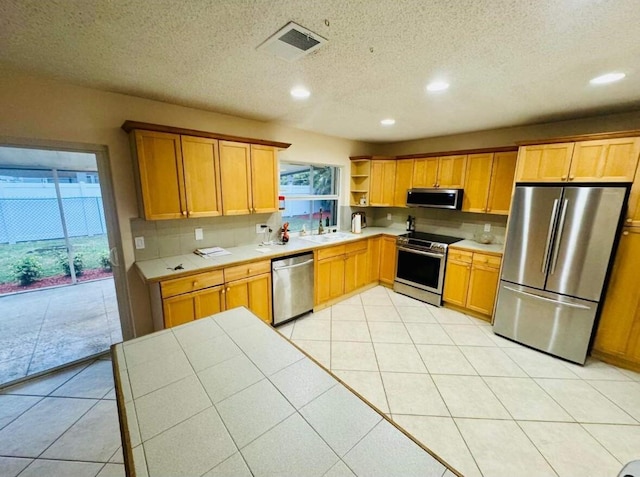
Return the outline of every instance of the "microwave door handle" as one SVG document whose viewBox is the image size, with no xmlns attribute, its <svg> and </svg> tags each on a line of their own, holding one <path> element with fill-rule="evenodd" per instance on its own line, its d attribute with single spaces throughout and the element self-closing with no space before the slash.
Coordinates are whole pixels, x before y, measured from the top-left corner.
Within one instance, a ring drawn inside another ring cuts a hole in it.
<svg viewBox="0 0 640 477">
<path fill-rule="evenodd" d="M 551 240 L 555 223 L 557 209 L 559 201 L 560 200 L 556 199 L 554 201 L 549 223 L 547 236 L 545 244 L 546 244 L 541 267 L 541 271 L 543 275 L 546 274 L 549 258 L 549 254 L 551 246 Z"/>
<path fill-rule="evenodd" d="M 551 272 L 552 276 L 555 272 L 556 266 L 558 261 L 559 251 L 562 239 L 565 222 L 566 214 L 568 208 L 568 204 L 569 200 L 565 199 L 561 209 L 560 219 L 558 227 L 558 231 L 556 235 L 552 259 Z"/>
</svg>

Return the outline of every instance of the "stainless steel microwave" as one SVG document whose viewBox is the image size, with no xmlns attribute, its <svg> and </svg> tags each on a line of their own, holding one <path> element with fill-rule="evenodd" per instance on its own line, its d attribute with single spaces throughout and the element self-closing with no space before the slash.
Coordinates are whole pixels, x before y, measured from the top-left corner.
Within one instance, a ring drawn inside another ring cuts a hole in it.
<svg viewBox="0 0 640 477">
<path fill-rule="evenodd" d="M 460 210 L 462 206 L 463 189 L 450 189 L 428 188 L 415 188 L 407 190 L 407 206 L 414 207 L 436 208 Z"/>
</svg>

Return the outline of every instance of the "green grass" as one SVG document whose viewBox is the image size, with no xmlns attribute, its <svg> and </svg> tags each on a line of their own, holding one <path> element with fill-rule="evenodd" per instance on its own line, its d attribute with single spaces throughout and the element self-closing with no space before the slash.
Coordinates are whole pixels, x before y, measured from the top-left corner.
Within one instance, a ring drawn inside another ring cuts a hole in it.
<svg viewBox="0 0 640 477">
<path fill-rule="evenodd" d="M 22 242 L 14 244 L 0 244 L 0 284 L 16 282 L 13 272 L 14 265 L 24 257 L 28 255 L 36 257 L 41 263 L 43 270 L 42 278 L 64 274 L 58 259 L 59 255 L 66 254 L 66 247 L 64 239 Z M 72 237 L 70 240 L 75 252 L 83 255 L 84 266 L 85 270 L 101 268 L 100 256 L 108 252 L 109 248 L 106 234 L 87 237 Z"/>
</svg>

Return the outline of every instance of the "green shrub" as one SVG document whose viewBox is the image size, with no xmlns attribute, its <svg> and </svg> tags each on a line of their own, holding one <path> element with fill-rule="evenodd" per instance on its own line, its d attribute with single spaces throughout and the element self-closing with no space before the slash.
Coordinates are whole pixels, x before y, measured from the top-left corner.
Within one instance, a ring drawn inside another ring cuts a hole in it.
<svg viewBox="0 0 640 477">
<path fill-rule="evenodd" d="M 82 253 L 77 253 L 73 259 L 73 263 L 76 276 L 81 276 L 83 272 L 84 268 L 84 259 Z M 67 277 L 71 275 L 69 263 L 67 254 L 61 254 L 58 258 L 59 263 Z"/>
<path fill-rule="evenodd" d="M 102 252 L 99 257 L 99 261 L 101 266 L 103 270 L 107 271 L 111 271 L 112 267 L 109 253 L 107 252 Z"/>
<path fill-rule="evenodd" d="M 19 283 L 24 286 L 33 283 L 41 277 L 43 268 L 36 257 L 27 255 L 14 265 L 14 274 Z"/>
</svg>

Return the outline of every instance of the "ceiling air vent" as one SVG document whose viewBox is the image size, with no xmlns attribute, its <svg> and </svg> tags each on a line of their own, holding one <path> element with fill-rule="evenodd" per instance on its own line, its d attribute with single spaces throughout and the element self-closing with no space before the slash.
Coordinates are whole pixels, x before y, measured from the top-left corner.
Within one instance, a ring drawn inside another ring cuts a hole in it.
<svg viewBox="0 0 640 477">
<path fill-rule="evenodd" d="M 269 38 L 256 49 L 258 50 L 265 51 L 285 60 L 290 61 L 294 61 L 316 50 L 326 43 L 326 39 L 291 21 L 284 27 Z"/>
</svg>

